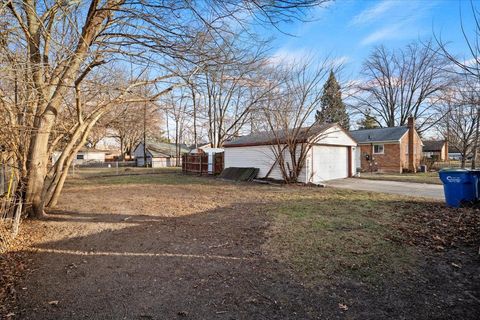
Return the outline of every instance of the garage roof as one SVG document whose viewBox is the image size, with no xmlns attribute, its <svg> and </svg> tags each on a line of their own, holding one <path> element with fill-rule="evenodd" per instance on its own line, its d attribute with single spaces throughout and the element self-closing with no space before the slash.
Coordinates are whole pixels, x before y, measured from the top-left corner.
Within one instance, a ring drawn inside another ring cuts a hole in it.
<svg viewBox="0 0 480 320">
<path fill-rule="evenodd" d="M 297 135 L 299 142 L 303 142 L 312 137 L 314 137 L 337 124 L 333 123 L 331 124 L 325 124 L 299 128 L 280 131 L 275 134 L 271 131 L 265 131 L 252 134 L 236 138 L 235 140 L 223 143 L 223 147 L 228 147 L 251 146 L 264 145 L 270 145 L 280 143 L 284 143 L 289 136 L 290 135 L 286 133 L 290 133 L 294 130 L 299 130 Z"/>
<path fill-rule="evenodd" d="M 370 129 L 366 129 L 350 131 L 351 136 L 360 144 L 365 143 L 383 142 L 392 141 L 399 141 L 404 135 L 408 130 L 408 126 L 401 126 L 397 127 L 393 127 Z"/>
</svg>

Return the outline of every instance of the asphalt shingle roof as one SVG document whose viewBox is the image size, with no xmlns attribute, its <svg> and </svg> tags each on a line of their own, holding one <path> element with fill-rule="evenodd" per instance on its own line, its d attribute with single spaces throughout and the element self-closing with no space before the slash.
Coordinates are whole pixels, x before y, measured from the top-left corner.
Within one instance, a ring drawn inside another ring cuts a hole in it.
<svg viewBox="0 0 480 320">
<path fill-rule="evenodd" d="M 265 145 L 269 145 L 279 143 L 283 143 L 289 136 L 286 131 L 280 131 L 275 134 L 270 131 L 264 131 L 236 138 L 235 140 L 227 142 L 222 145 L 225 147 L 246 146 Z M 321 133 L 336 124 L 324 124 L 308 127 L 299 128 L 299 132 L 297 135 L 297 140 L 304 141 Z M 293 129 L 290 129 L 290 133 Z"/>
<path fill-rule="evenodd" d="M 176 145 L 171 143 L 156 142 L 148 141 L 147 142 L 147 150 L 151 153 L 153 157 L 174 157 L 176 153 Z M 180 153 L 188 153 L 190 150 L 184 145 L 179 145 L 180 147 Z"/>
<path fill-rule="evenodd" d="M 404 126 L 397 127 L 391 127 L 371 129 L 366 129 L 350 131 L 350 135 L 359 143 L 385 142 L 388 141 L 399 141 L 404 134 L 408 131 L 408 127 Z"/>
<path fill-rule="evenodd" d="M 423 151 L 428 152 L 434 152 L 441 151 L 445 143 L 445 141 L 439 140 L 441 141 L 433 140 L 424 140 L 423 142 L 424 146 L 423 147 Z"/>
</svg>

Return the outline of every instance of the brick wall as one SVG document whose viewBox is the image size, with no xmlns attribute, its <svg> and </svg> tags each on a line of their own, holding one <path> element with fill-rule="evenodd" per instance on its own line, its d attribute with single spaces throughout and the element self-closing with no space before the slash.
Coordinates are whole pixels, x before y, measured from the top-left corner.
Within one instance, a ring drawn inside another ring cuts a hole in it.
<svg viewBox="0 0 480 320">
<path fill-rule="evenodd" d="M 377 172 L 391 172 L 400 173 L 409 169 L 408 162 L 408 146 L 409 136 L 407 132 L 402 138 L 399 143 L 384 143 L 384 154 L 373 154 L 373 149 L 372 144 L 364 144 L 359 146 L 361 151 L 361 166 L 362 170 L 368 172 L 371 170 L 370 161 L 367 160 L 365 156 L 367 154 L 375 159 L 373 162 L 373 166 Z M 416 130 L 414 133 L 414 167 L 418 168 L 423 155 L 421 139 Z"/>
<path fill-rule="evenodd" d="M 400 145 L 391 143 L 392 144 L 384 144 L 384 154 L 373 154 L 372 146 L 370 144 L 366 145 L 360 145 L 361 155 L 361 164 L 362 170 L 367 172 L 371 170 L 370 166 L 370 162 L 366 159 L 365 154 L 373 156 L 374 160 L 374 167 L 380 172 L 401 172 L 400 153 Z"/>
</svg>

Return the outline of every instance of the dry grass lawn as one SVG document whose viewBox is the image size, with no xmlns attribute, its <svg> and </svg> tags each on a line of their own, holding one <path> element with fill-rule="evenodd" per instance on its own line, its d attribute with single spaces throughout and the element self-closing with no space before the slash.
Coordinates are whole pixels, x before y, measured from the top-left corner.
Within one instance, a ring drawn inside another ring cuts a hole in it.
<svg viewBox="0 0 480 320">
<path fill-rule="evenodd" d="M 79 171 L 69 180 L 59 204 L 46 221 L 26 221 L 22 230 L 25 243 L 10 254 L 20 255 L 29 270 L 13 287 L 15 294 L 10 296 L 4 312 L 26 319 L 77 318 L 136 318 L 159 319 L 183 317 L 207 319 L 258 318 L 327 318 L 370 319 L 401 318 L 408 319 L 451 318 L 474 319 L 480 310 L 478 259 L 475 246 L 479 244 L 479 211 L 447 209 L 442 203 L 412 198 L 346 190 L 297 186 L 274 186 L 229 182 L 206 177 L 184 176 L 177 170 L 130 169 L 90 170 Z"/>
</svg>

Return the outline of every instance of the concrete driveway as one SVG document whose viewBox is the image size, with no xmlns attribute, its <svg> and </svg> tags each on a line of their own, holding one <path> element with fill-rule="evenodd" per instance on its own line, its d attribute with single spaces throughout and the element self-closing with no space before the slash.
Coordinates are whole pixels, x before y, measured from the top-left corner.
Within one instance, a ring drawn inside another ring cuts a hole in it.
<svg viewBox="0 0 480 320">
<path fill-rule="evenodd" d="M 372 180 L 353 178 L 333 180 L 327 182 L 327 186 L 338 188 L 350 189 L 368 191 L 386 193 L 428 198 L 439 200 L 444 200 L 443 186 L 441 185 L 405 182 Z"/>
</svg>

